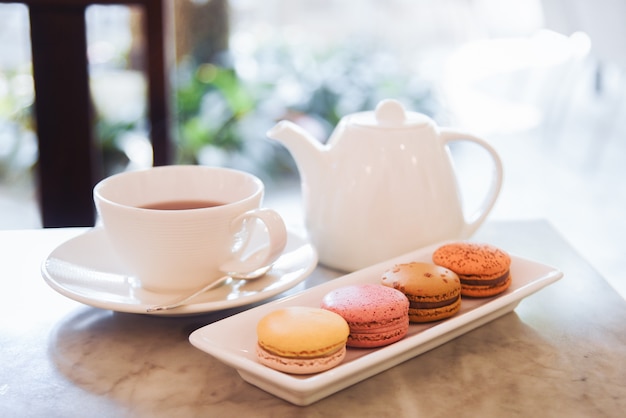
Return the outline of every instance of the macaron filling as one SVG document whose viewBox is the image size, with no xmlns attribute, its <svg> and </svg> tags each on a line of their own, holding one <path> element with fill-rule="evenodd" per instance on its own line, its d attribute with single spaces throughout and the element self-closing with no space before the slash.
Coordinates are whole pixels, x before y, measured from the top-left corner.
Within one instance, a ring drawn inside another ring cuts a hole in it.
<svg viewBox="0 0 626 418">
<path fill-rule="evenodd" d="M 494 279 L 488 280 L 478 280 L 466 279 L 467 276 L 459 276 L 461 283 L 466 285 L 487 286 L 495 286 L 506 282 L 510 275 L 510 271 L 507 271 L 506 273 Z M 472 277 L 478 277 L 477 275 Z"/>
<path fill-rule="evenodd" d="M 456 296 L 445 300 L 440 301 L 428 302 L 420 302 L 414 301 L 409 299 L 409 305 L 411 309 L 432 309 L 439 308 L 454 304 L 460 297 L 460 294 Z"/>
<path fill-rule="evenodd" d="M 314 352 L 306 352 L 302 351 L 297 353 L 293 352 L 287 352 L 279 350 L 273 349 L 258 342 L 258 347 L 263 350 L 270 354 L 278 356 L 285 358 L 292 358 L 313 359 L 331 356 L 345 348 L 345 342 L 335 347 L 322 348 Z"/>
</svg>

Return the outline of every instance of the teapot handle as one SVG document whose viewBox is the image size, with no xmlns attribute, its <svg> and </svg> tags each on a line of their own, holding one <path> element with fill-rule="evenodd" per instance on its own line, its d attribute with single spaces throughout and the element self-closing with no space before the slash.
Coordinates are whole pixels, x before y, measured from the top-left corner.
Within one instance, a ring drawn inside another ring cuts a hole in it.
<svg viewBox="0 0 626 418">
<path fill-rule="evenodd" d="M 491 181 L 490 187 L 479 207 L 470 219 L 465 221 L 465 225 L 464 229 L 460 235 L 463 239 L 470 237 L 480 226 L 485 220 L 487 216 L 495 204 L 502 186 L 503 176 L 503 169 L 501 159 L 493 147 L 484 140 L 474 135 L 459 131 L 447 128 L 441 128 L 439 132 L 442 145 L 446 145 L 451 142 L 456 141 L 469 141 L 477 144 L 487 151 L 491 157 L 494 165 L 494 170 Z"/>
</svg>

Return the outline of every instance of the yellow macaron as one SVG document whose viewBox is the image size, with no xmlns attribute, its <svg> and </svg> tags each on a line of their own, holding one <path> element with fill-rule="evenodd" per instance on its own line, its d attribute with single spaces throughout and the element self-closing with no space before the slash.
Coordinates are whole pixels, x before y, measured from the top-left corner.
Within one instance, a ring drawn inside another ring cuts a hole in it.
<svg viewBox="0 0 626 418">
<path fill-rule="evenodd" d="M 345 357 L 349 328 L 347 322 L 338 314 L 319 308 L 297 306 L 278 309 L 267 314 L 257 323 L 257 357 L 261 363 L 271 368 L 289 373 L 300 374 L 315 373 L 326 370 L 339 364 Z"/>
</svg>

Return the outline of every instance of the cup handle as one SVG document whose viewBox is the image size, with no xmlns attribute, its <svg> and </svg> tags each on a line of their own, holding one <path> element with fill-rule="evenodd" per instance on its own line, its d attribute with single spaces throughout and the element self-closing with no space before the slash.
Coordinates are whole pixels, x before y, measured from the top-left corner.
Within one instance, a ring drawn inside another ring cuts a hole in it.
<svg viewBox="0 0 626 418">
<path fill-rule="evenodd" d="M 249 273 L 266 267 L 270 265 L 278 259 L 282 253 L 287 243 L 287 232 L 286 227 L 282 218 L 276 211 L 266 208 L 259 208 L 247 212 L 234 219 L 231 223 L 231 228 L 235 233 L 235 238 L 232 250 L 233 258 L 219 268 L 226 274 L 233 273 Z M 251 254 L 246 253 L 251 243 L 254 239 L 253 234 L 256 224 L 257 219 L 263 223 L 267 231 L 267 242 L 259 248 L 255 248 Z M 248 226 L 251 222 L 252 227 Z"/>
<path fill-rule="evenodd" d="M 446 145 L 450 142 L 457 141 L 469 141 L 477 144 L 486 150 L 490 155 L 494 165 L 494 169 L 490 187 L 481 204 L 474 214 L 470 217 L 469 222 L 466 218 L 464 229 L 461 234 L 461 238 L 467 238 L 471 236 L 485 220 L 487 216 L 495 204 L 502 186 L 503 176 L 503 169 L 501 160 L 495 149 L 486 141 L 474 135 L 447 128 L 440 128 L 440 137 L 442 145 Z"/>
</svg>

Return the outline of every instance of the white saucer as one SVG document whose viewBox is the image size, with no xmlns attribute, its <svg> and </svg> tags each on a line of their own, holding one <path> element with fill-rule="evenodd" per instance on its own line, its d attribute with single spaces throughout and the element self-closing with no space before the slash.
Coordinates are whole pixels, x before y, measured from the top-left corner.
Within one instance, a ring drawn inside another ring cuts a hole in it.
<svg viewBox="0 0 626 418">
<path fill-rule="evenodd" d="M 136 279 L 129 277 L 122 262 L 115 253 L 102 228 L 96 227 L 60 245 L 42 263 L 41 270 L 44 280 L 55 290 L 66 297 L 91 306 L 120 312 L 148 314 L 146 310 L 153 305 L 167 303 L 179 296 L 158 294 L 141 288 Z M 154 312 L 149 314 L 173 316 L 197 314 L 238 307 L 264 300 L 288 290 L 303 281 L 316 267 L 318 259 L 314 247 L 303 238 L 292 231 L 288 231 L 288 242 L 283 254 L 264 277 L 251 281 L 231 280 L 218 288 L 197 297 L 194 302 L 171 311 Z"/>
</svg>

